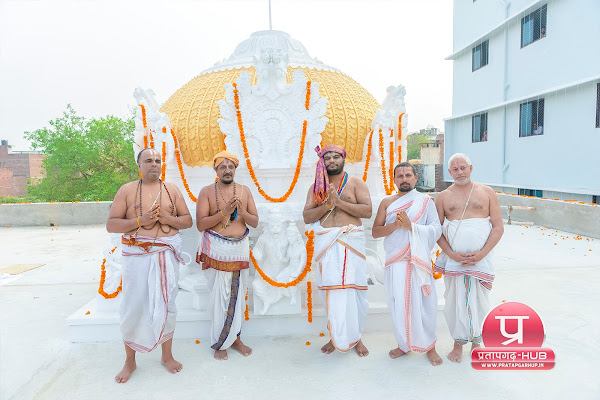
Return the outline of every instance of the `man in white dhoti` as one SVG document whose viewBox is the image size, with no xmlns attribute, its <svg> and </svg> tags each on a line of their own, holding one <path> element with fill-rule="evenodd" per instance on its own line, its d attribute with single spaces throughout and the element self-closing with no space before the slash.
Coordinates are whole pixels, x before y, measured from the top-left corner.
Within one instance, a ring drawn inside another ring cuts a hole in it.
<svg viewBox="0 0 600 400">
<path fill-rule="evenodd" d="M 241 327 L 244 316 L 246 291 L 248 284 L 249 250 L 248 225 L 254 228 L 258 226 L 258 213 L 251 193 L 248 187 L 233 182 L 239 159 L 225 150 L 214 156 L 213 166 L 219 178 L 216 182 L 201 189 L 198 198 L 196 209 L 197 228 L 201 232 L 196 262 L 202 263 L 202 268 L 207 279 L 210 297 L 208 310 L 211 315 L 211 341 L 215 359 L 224 360 L 228 358 L 227 349 L 231 347 L 239 351 L 242 355 L 249 356 L 253 350 L 241 341 Z"/>
<path fill-rule="evenodd" d="M 313 263 L 318 266 L 316 271 L 318 287 L 323 299 L 328 319 L 328 329 L 331 340 L 320 350 L 327 355 L 336 349 L 345 352 L 354 347 L 358 355 L 362 357 L 370 354 L 360 339 L 365 318 L 368 311 L 366 271 L 365 241 L 361 218 L 370 218 L 372 211 L 371 200 L 367 186 L 361 179 L 349 176 L 344 170 L 345 150 L 339 146 L 331 145 L 321 150 L 318 146 L 316 150 L 319 156 L 314 184 L 309 189 L 303 215 L 305 223 L 312 224 L 315 233 L 314 256 Z"/>
<path fill-rule="evenodd" d="M 500 240 L 504 230 L 499 201 L 494 191 L 489 187 L 470 180 L 473 167 L 468 156 L 458 153 L 449 158 L 449 171 L 455 183 L 439 194 L 436 201 L 439 218 L 443 225 L 443 234 L 437 242 L 443 251 L 436 260 L 435 269 L 443 274 L 446 289 L 444 314 L 451 334 L 454 340 L 454 347 L 447 358 L 454 362 L 462 362 L 462 346 L 471 342 L 471 350 L 480 346 L 482 325 L 490 307 L 488 297 L 496 273 L 491 258 L 492 250 Z"/>
<path fill-rule="evenodd" d="M 430 253 L 441 234 L 441 228 L 433 199 L 428 195 L 417 192 L 414 188 L 418 178 L 415 169 L 411 164 L 405 162 L 397 165 L 394 170 L 394 182 L 400 193 L 385 198 L 381 201 L 373 226 L 372 233 L 374 238 L 384 237 L 384 247 L 386 252 L 385 273 L 385 285 L 388 304 L 392 316 L 393 328 L 398 347 L 388 352 L 391 358 L 397 358 L 411 351 L 426 352 L 429 360 L 435 366 L 442 364 L 442 359 L 435 350 L 436 332 L 437 298 L 431 264 Z"/>
<path fill-rule="evenodd" d="M 177 294 L 179 263 L 183 261 L 180 254 L 181 248 L 181 238 L 178 230 L 191 227 L 192 219 L 181 192 L 175 185 L 161 181 L 161 154 L 153 149 L 144 149 L 138 153 L 137 159 L 141 177 L 140 181 L 127 183 L 120 188 L 113 201 L 106 226 L 108 232 L 124 234 L 122 239 L 124 262 L 122 279 L 123 283 L 122 301 L 120 309 L 120 328 L 125 345 L 126 359 L 124 367 L 114 380 L 120 383 L 126 382 L 136 367 L 135 352 L 147 353 L 162 344 L 162 354 L 161 361 L 171 373 L 176 373 L 182 369 L 182 365 L 174 359 L 171 350 L 176 316 L 175 299 Z"/>
</svg>

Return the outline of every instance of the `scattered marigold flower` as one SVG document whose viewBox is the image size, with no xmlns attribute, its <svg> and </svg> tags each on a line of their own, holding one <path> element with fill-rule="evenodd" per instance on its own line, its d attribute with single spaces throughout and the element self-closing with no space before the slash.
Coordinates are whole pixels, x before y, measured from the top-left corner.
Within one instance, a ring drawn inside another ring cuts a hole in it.
<svg viewBox="0 0 600 400">
<path fill-rule="evenodd" d="M 92 312 L 89 311 L 87 311 L 85 315 L 88 315 Z"/>
<path fill-rule="evenodd" d="M 11 228 L 8 226 L 6 226 L 6 228 Z"/>
<path fill-rule="evenodd" d="M 72 293 L 69 293 L 69 295 L 72 295 Z"/>
<path fill-rule="evenodd" d="M 502 300 L 503 303 L 507 301 L 506 300 Z"/>
<path fill-rule="evenodd" d="M 320 337 L 324 337 L 326 335 L 324 333 L 320 333 L 319 335 Z"/>
<path fill-rule="evenodd" d="M 195 343 L 198 344 L 201 342 L 199 340 L 195 340 Z"/>
<path fill-rule="evenodd" d="M 312 344 L 310 343 L 312 342 L 307 341 L 306 344 L 307 346 Z"/>
</svg>

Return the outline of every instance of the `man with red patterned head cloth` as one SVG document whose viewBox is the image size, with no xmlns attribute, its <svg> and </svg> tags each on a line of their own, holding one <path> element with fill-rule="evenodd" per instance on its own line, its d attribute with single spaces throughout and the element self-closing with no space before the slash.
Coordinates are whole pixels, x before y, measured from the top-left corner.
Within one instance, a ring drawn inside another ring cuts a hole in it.
<svg viewBox="0 0 600 400">
<path fill-rule="evenodd" d="M 346 152 L 341 146 L 331 145 L 322 149 L 316 148 L 319 158 L 316 169 L 315 181 L 308 191 L 306 203 L 303 212 L 304 223 L 313 225 L 315 236 L 314 262 L 317 266 L 317 283 L 326 308 L 330 341 L 320 350 L 327 355 L 336 349 L 344 353 L 353 347 L 360 357 L 368 356 L 369 352 L 360 339 L 365 318 L 368 312 L 365 244 L 364 230 L 361 219 L 371 217 L 373 207 L 367 185 L 359 178 L 351 177 L 344 170 Z"/>
<path fill-rule="evenodd" d="M 211 315 L 211 346 L 215 351 L 214 357 L 219 360 L 227 360 L 227 348 L 232 347 L 245 356 L 249 356 L 253 350 L 241 341 L 241 327 L 245 309 L 245 295 L 248 284 L 249 250 L 248 225 L 254 228 L 258 226 L 258 213 L 251 193 L 248 187 L 238 184 L 234 180 L 236 169 L 239 164 L 238 158 L 230 152 L 223 151 L 214 156 L 213 166 L 218 176 L 217 181 L 201 189 L 197 199 L 196 213 L 197 227 L 200 232 L 200 238 L 197 256 L 197 262 L 202 264 L 210 293 L 210 298 L 208 310 Z"/>
</svg>

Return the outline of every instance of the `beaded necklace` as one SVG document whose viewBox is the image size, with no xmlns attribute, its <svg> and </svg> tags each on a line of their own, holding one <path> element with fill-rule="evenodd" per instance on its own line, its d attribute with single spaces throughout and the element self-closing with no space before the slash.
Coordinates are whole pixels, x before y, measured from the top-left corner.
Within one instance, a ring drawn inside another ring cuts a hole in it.
<svg viewBox="0 0 600 400">
<path fill-rule="evenodd" d="M 227 201 L 220 190 L 218 190 L 218 186 L 220 189 L 220 185 L 218 185 L 219 181 L 216 181 L 214 185 L 215 191 L 215 197 L 217 209 L 217 213 L 221 212 L 217 192 L 219 192 L 223 200 L 227 205 Z M 230 224 L 232 222 L 237 219 L 237 206 L 229 217 L 223 224 L 221 224 L 222 229 L 226 229 Z M 233 186 L 233 197 L 236 197 L 236 185 L 234 181 Z"/>
<path fill-rule="evenodd" d="M 169 191 L 164 182 L 159 179 L 160 189 L 158 194 L 150 208 L 151 210 L 157 202 L 157 200 L 160 205 L 162 202 L 162 194 L 163 186 L 169 198 L 171 205 L 171 216 L 175 216 L 175 206 Z M 158 224 L 159 230 L 166 234 L 171 232 L 172 228 L 169 224 L 169 230 L 164 230 L 161 223 L 157 219 L 152 226 L 148 228 L 144 226 L 144 229 L 148 230 L 152 230 Z M 139 192 L 139 216 L 142 217 L 142 196 L 142 180 L 140 179 L 138 183 L 137 192 Z M 136 231 L 136 237 L 137 233 L 141 227 L 141 225 Z M 158 229 L 157 233 L 156 237 L 158 237 Z"/>
</svg>

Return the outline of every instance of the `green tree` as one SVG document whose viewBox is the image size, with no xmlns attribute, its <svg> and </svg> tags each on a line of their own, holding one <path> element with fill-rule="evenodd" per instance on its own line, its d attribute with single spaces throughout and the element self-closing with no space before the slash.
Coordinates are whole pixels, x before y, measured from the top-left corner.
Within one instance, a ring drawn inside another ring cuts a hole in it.
<svg viewBox="0 0 600 400">
<path fill-rule="evenodd" d="M 134 123 L 133 116 L 125 120 L 111 115 L 101 118 L 87 119 L 77 115 L 74 109 L 69 104 L 62 117 L 50 121 L 48 127 L 25 133 L 25 138 L 31 142 L 33 148 L 39 150 L 48 155 L 43 162 L 46 176 L 28 188 L 32 198 L 42 201 L 79 201 L 112 200 L 121 185 L 138 178 L 138 172 L 132 150 Z"/>
<path fill-rule="evenodd" d="M 414 159 L 420 159 L 420 147 L 422 143 L 429 143 L 429 136 L 426 134 L 416 133 L 407 135 L 407 157 L 409 160 Z"/>
</svg>

